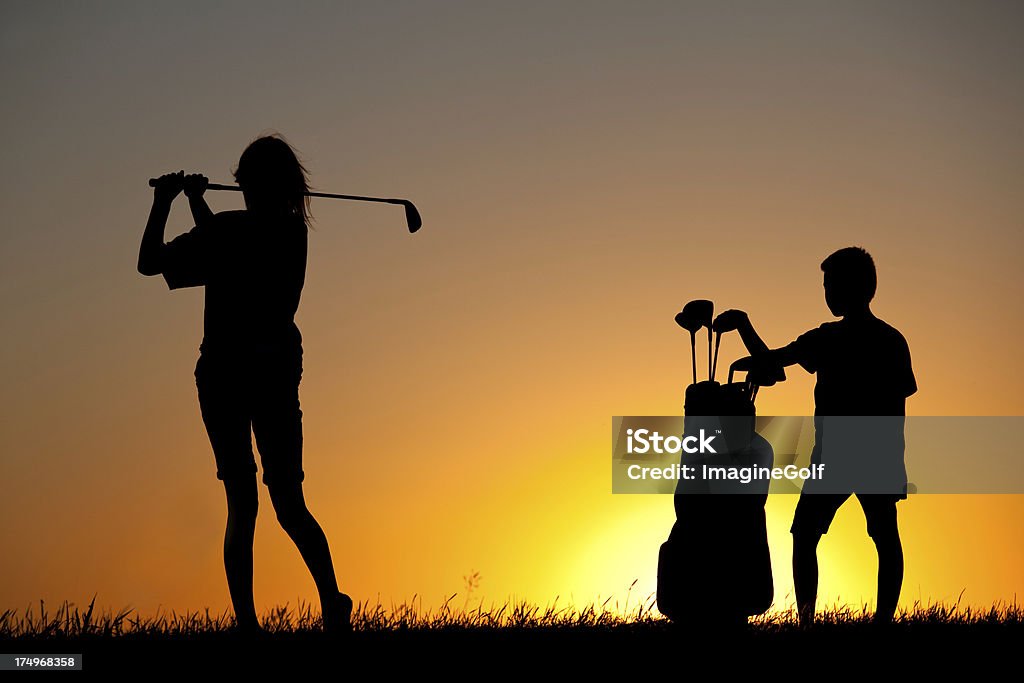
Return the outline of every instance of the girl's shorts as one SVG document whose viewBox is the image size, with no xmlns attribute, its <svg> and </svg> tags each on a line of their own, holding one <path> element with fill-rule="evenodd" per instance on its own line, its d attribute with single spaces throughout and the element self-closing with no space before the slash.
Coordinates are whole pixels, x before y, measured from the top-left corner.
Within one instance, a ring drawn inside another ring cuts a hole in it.
<svg viewBox="0 0 1024 683">
<path fill-rule="evenodd" d="M 262 482 L 266 485 L 302 482 L 304 477 L 302 466 L 302 430 L 298 391 L 302 373 L 301 358 L 277 357 L 243 360 L 214 360 L 201 354 L 194 371 L 202 416 L 216 460 L 218 480 L 254 475 L 257 470 L 252 444 L 254 435 L 263 468 Z"/>
</svg>

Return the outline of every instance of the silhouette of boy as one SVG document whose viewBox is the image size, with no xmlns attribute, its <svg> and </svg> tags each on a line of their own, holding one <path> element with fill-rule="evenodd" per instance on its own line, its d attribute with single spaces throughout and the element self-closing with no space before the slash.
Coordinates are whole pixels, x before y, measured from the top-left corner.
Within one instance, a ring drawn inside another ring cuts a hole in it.
<svg viewBox="0 0 1024 683">
<path fill-rule="evenodd" d="M 800 618 L 803 623 L 813 622 L 818 580 L 816 549 L 822 535 L 826 533 L 840 506 L 855 493 L 865 515 L 868 533 L 878 550 L 878 590 L 875 622 L 890 622 L 896 609 L 903 579 L 904 559 L 897 521 L 897 501 L 906 498 L 903 432 L 906 398 L 918 391 L 908 344 L 900 331 L 875 316 L 869 308 L 876 289 L 876 271 L 872 257 L 861 247 L 846 247 L 828 256 L 822 263 L 826 304 L 839 321 L 827 322 L 803 334 L 787 346 L 748 357 L 740 366 L 758 372 L 775 372 L 781 367 L 797 364 L 817 376 L 814 392 L 816 429 L 812 463 L 823 462 L 824 416 L 899 416 L 897 420 L 860 421 L 862 425 L 892 425 L 876 431 L 869 452 L 856 453 L 847 467 L 862 468 L 861 476 L 851 478 L 848 492 L 815 492 L 813 485 L 803 487 L 792 524 L 794 585 Z M 831 430 L 826 462 L 846 446 L 836 438 L 837 430 Z M 868 483 L 877 474 L 875 481 L 886 480 L 885 492 L 874 492 Z"/>
</svg>

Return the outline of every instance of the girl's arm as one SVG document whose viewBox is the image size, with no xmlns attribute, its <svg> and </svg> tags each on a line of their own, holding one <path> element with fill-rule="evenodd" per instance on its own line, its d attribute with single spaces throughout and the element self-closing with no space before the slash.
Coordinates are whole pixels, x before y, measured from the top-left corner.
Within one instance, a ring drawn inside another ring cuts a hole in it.
<svg viewBox="0 0 1024 683">
<path fill-rule="evenodd" d="M 161 253 L 164 243 L 164 232 L 166 224 L 173 201 L 182 190 L 183 170 L 177 173 L 167 174 L 160 177 L 154 187 L 154 196 L 153 203 L 147 224 L 141 241 L 138 264 L 138 272 L 148 276 L 160 274 L 162 270 Z"/>
<path fill-rule="evenodd" d="M 212 218 L 214 214 L 208 205 L 204 197 L 204 193 L 208 185 L 208 179 L 201 174 L 191 174 L 184 177 L 183 184 L 183 190 L 188 200 L 190 209 L 195 225 L 199 225 Z"/>
</svg>

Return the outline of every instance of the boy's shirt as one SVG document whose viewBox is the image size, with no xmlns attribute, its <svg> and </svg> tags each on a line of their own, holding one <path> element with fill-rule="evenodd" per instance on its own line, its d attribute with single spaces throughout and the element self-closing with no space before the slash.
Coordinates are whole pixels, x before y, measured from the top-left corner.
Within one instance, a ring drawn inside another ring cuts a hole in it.
<svg viewBox="0 0 1024 683">
<path fill-rule="evenodd" d="M 917 391 L 916 380 L 912 369 L 909 347 L 903 335 L 893 327 L 874 316 L 853 321 L 845 319 L 825 323 L 799 336 L 794 343 L 799 363 L 809 372 L 818 375 L 814 392 L 816 416 L 905 416 L 905 399 Z"/>
<path fill-rule="evenodd" d="M 803 487 L 807 492 L 831 492 L 893 493 L 905 499 L 907 482 L 904 454 L 904 426 L 906 398 L 918 391 L 908 344 L 898 330 L 873 315 L 859 320 L 843 320 L 825 323 L 801 335 L 794 343 L 800 365 L 817 376 L 815 388 L 815 444 L 811 462 L 826 464 L 825 480 Z M 834 417 L 828 420 L 828 440 L 825 433 L 826 416 L 895 416 L 870 420 L 851 420 Z"/>
</svg>

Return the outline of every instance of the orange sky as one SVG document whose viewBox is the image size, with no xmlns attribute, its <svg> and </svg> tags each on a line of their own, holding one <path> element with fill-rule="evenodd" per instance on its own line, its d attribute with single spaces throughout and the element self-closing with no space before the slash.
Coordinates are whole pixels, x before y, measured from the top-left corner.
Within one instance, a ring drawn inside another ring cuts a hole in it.
<svg viewBox="0 0 1024 683">
<path fill-rule="evenodd" d="M 265 129 L 280 130 L 300 149 L 320 190 L 411 197 L 424 215 L 424 230 L 410 237 L 396 208 L 318 201 L 299 322 L 303 335 L 306 498 L 329 536 L 342 586 L 358 599 L 439 604 L 475 569 L 483 578 L 474 596 L 577 602 L 653 591 L 657 549 L 673 522 L 671 497 L 610 494 L 610 417 L 675 413 L 690 371 L 688 341 L 671 320 L 683 301 L 700 297 L 748 310 L 767 343 L 779 346 L 827 318 L 818 263 L 835 248 L 858 243 L 874 254 L 880 274 L 875 312 L 906 334 L 921 391 L 907 403 L 911 415 L 1022 415 L 1021 241 L 1024 91 L 1019 7 L 984 3 L 688 4 L 467 3 L 400 3 L 354 9 L 225 5 L 193 13 L 127 3 L 55 10 L 8 2 L 0 11 L 5 144 L 0 194 L 5 208 L 0 297 L 4 317 L 0 500 L 0 608 L 19 608 L 41 598 L 140 608 L 223 609 L 229 604 L 221 559 L 224 498 L 199 413 L 192 373 L 201 336 L 202 290 L 174 291 L 134 270 L 150 198 L 147 177 L 184 167 L 225 183 L 245 143 Z M 1024 496 L 916 496 L 900 506 L 908 564 L 903 601 L 956 598 L 982 605 L 1024 593 Z M 821 546 L 821 603 L 873 600 L 875 561 L 860 509 L 850 502 Z M 315 597 L 313 585 L 261 489 L 255 584 L 258 608 Z M 792 602 L 788 528 L 796 498 L 777 496 L 768 503 L 777 606 Z M 813 378 L 794 370 L 786 384 L 760 393 L 760 414 L 810 414 Z M 191 227 L 183 204 L 173 212 L 167 238 Z M 211 195 L 215 211 L 239 207 L 237 195 Z M 722 358 L 738 357 L 739 341 L 726 338 Z"/>
</svg>

